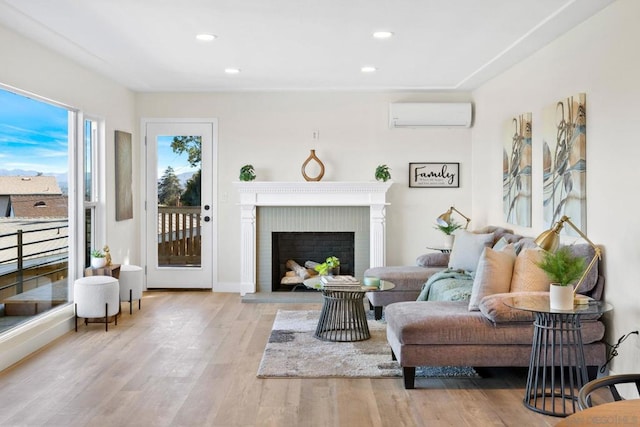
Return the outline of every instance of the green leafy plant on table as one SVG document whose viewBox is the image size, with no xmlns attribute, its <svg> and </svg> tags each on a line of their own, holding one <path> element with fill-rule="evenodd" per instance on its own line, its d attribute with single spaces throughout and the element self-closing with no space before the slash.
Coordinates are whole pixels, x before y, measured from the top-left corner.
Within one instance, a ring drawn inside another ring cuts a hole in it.
<svg viewBox="0 0 640 427">
<path fill-rule="evenodd" d="M 449 224 L 445 225 L 436 224 L 434 228 L 439 230 L 445 234 L 446 235 L 451 235 L 457 230 L 463 227 L 462 226 L 462 225 L 455 222 L 456 221 L 451 221 Z"/>
<path fill-rule="evenodd" d="M 331 257 L 326 258 L 325 262 L 321 263 L 314 267 L 315 271 L 316 271 L 321 275 L 326 275 L 330 272 L 329 271 L 340 266 L 340 262 L 338 258 L 334 256 L 329 256 Z"/>
<path fill-rule="evenodd" d="M 542 260 L 537 264 L 547 275 L 552 282 L 564 286 L 576 283 L 580 279 L 586 268 L 585 258 L 573 255 L 568 247 L 564 246 L 554 252 L 544 252 Z"/>
</svg>

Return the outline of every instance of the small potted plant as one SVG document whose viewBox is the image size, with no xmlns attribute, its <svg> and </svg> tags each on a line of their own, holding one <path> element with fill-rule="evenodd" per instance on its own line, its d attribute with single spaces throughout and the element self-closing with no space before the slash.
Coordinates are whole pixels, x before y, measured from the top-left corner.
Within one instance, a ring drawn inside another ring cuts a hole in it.
<svg viewBox="0 0 640 427">
<path fill-rule="evenodd" d="M 91 251 L 91 267 L 95 269 L 101 268 L 105 267 L 106 263 L 106 257 L 105 253 L 98 249 L 95 249 Z"/>
<path fill-rule="evenodd" d="M 390 172 L 390 168 L 385 164 L 378 166 L 375 171 L 375 178 L 376 180 L 385 182 L 391 178 Z"/>
<path fill-rule="evenodd" d="M 547 275 L 551 281 L 550 288 L 550 308 L 561 310 L 573 310 L 574 293 L 573 286 L 581 277 L 585 270 L 586 266 L 585 259 L 581 257 L 572 255 L 570 248 L 565 246 L 554 252 L 544 252 L 541 260 L 538 265 Z"/>
<path fill-rule="evenodd" d="M 452 249 L 454 237 L 453 233 L 459 229 L 463 226 L 454 221 L 452 221 L 445 225 L 436 224 L 434 228 L 439 230 L 445 234 L 444 240 L 443 245 L 444 243 L 444 249 Z"/>
<path fill-rule="evenodd" d="M 330 256 L 322 263 L 313 268 L 321 275 L 339 275 L 340 262 L 338 258 L 334 256 Z"/>
<path fill-rule="evenodd" d="M 242 181 L 248 182 L 249 181 L 253 181 L 256 177 L 255 171 L 253 166 L 250 164 L 248 164 L 241 167 L 240 172 L 239 179 Z"/>
</svg>

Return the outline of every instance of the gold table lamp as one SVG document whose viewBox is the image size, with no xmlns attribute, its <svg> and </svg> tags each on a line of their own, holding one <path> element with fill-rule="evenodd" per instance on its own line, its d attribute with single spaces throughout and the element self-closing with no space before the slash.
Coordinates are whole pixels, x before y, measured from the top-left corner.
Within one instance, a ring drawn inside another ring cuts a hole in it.
<svg viewBox="0 0 640 427">
<path fill-rule="evenodd" d="M 436 222 L 437 224 L 445 227 L 451 224 L 451 216 L 454 211 L 464 218 L 466 222 L 464 229 L 467 229 L 471 219 L 463 214 L 458 210 L 455 207 L 451 206 L 446 212 L 438 216 Z"/>
<path fill-rule="evenodd" d="M 573 289 L 574 294 L 585 279 L 589 272 L 601 257 L 602 253 L 600 248 L 595 245 L 573 222 L 565 215 L 549 229 L 540 234 L 534 241 L 537 246 L 548 252 L 554 252 L 558 249 L 560 242 L 560 232 L 566 223 L 570 226 L 593 248 L 595 253 L 594 256 L 586 268 L 582 276 Z"/>
</svg>

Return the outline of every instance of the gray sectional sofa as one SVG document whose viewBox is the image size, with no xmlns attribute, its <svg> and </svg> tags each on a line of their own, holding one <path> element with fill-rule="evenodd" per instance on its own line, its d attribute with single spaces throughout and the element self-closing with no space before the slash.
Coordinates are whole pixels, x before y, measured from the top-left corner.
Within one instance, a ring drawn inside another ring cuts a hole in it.
<svg viewBox="0 0 640 427">
<path fill-rule="evenodd" d="M 533 313 L 511 308 L 504 304 L 504 298 L 520 294 L 509 291 L 484 296 L 476 308 L 471 309 L 469 302 L 473 287 L 474 277 L 471 273 L 466 281 L 464 271 L 454 273 L 447 269 L 448 254 L 435 253 L 418 258 L 418 265 L 410 267 L 385 267 L 368 270 L 364 275 L 373 275 L 395 282 L 397 292 L 387 291 L 367 294 L 370 302 L 380 314 L 379 307 L 385 307 L 384 313 L 387 324 L 387 336 L 394 358 L 398 360 L 403 369 L 405 388 L 414 388 L 415 367 L 422 366 L 525 367 L 529 365 L 533 335 Z M 590 375 L 595 375 L 596 368 L 606 362 L 606 346 L 602 340 L 604 336 L 604 324 L 597 318 L 582 323 L 582 334 L 586 362 Z M 496 245 L 499 241 L 511 243 L 521 251 L 535 246 L 532 239 L 513 234 L 510 230 L 494 227 L 487 227 L 478 233 L 494 233 L 488 246 Z M 589 274 L 578 292 L 597 300 L 601 300 L 604 284 L 599 263 Z M 593 249 L 584 243 L 571 246 L 571 250 L 589 260 L 593 257 Z M 529 295 L 539 294 L 542 290 L 538 289 L 524 294 Z M 417 302 L 418 295 L 422 300 Z"/>
</svg>

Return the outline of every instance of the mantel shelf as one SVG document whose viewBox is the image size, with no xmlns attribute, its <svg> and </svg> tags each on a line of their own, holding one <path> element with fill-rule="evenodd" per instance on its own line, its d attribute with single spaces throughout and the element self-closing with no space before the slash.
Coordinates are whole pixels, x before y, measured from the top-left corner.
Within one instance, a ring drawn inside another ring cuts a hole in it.
<svg viewBox="0 0 640 427">
<path fill-rule="evenodd" d="M 386 193 L 393 183 L 392 181 L 382 182 L 371 181 L 363 182 L 328 181 L 324 182 L 286 182 L 252 181 L 250 182 L 233 182 L 240 195 L 240 205 L 265 206 L 368 206 L 375 204 L 385 204 Z"/>
</svg>

